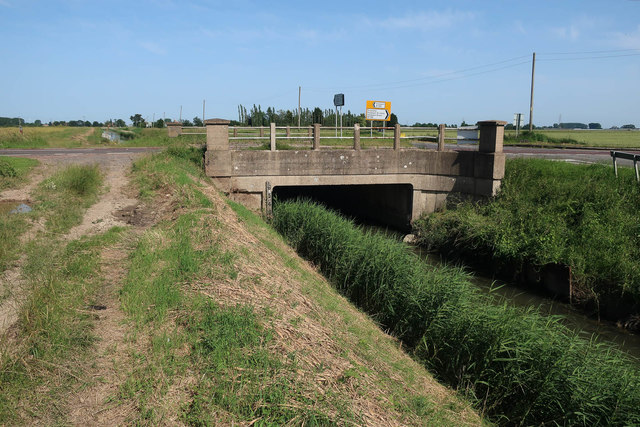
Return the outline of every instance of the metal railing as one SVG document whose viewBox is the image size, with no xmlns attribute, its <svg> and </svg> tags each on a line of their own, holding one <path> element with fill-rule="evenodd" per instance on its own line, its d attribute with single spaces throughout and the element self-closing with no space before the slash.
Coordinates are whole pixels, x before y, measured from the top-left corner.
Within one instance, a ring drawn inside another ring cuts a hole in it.
<svg viewBox="0 0 640 427">
<path fill-rule="evenodd" d="M 617 178 L 618 174 L 618 169 L 617 160 L 618 158 L 628 160 L 632 160 L 633 162 L 635 172 L 636 180 L 640 183 L 640 172 L 638 167 L 638 163 L 640 160 L 640 155 L 636 154 L 616 151 L 611 150 L 610 153 L 611 157 L 612 157 L 615 175 Z"/>
<path fill-rule="evenodd" d="M 456 135 L 458 129 L 444 126 L 424 128 L 410 127 L 361 127 L 357 125 L 350 127 L 318 126 L 319 134 L 316 138 L 313 126 L 300 127 L 288 126 L 277 126 L 273 124 L 269 127 L 263 126 L 257 127 L 245 126 L 239 126 L 229 127 L 229 140 L 238 143 L 245 141 L 250 142 L 269 141 L 275 145 L 275 141 L 299 142 L 306 143 L 311 142 L 320 144 L 321 141 L 340 141 L 353 140 L 352 147 L 360 149 L 360 140 L 367 142 L 376 141 L 391 141 L 395 147 L 395 141 L 406 140 L 421 142 L 433 142 L 438 144 L 438 149 L 444 149 L 444 141 L 460 143 L 477 143 L 479 138 L 469 138 Z M 331 144 L 326 146 L 338 146 L 341 144 Z"/>
</svg>

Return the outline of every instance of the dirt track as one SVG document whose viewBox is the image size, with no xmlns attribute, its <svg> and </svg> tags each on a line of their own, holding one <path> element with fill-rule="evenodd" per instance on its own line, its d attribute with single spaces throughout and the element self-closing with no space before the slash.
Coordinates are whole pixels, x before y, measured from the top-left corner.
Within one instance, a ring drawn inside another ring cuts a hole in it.
<svg viewBox="0 0 640 427">
<path fill-rule="evenodd" d="M 130 224 L 139 208 L 139 201 L 127 190 L 128 179 L 127 175 L 134 159 L 142 155 L 144 151 L 92 150 L 51 150 L 22 150 L 28 152 L 19 156 L 37 159 L 41 163 L 30 175 L 29 182 L 19 188 L 7 190 L 0 193 L 0 201 L 14 200 L 29 204 L 33 203 L 32 192 L 39 182 L 51 175 L 58 169 L 73 164 L 98 164 L 104 175 L 104 187 L 106 191 L 100 195 L 99 201 L 88 209 L 81 224 L 71 229 L 63 238 L 71 240 L 105 231 L 114 226 Z M 17 320 L 18 310 L 26 296 L 24 281 L 21 276 L 21 266 L 24 260 L 20 259 L 13 267 L 0 274 L 0 295 L 6 296 L 0 302 L 0 336 Z M 24 242 L 31 240 L 43 228 L 42 224 L 36 222 L 22 238 Z"/>
</svg>

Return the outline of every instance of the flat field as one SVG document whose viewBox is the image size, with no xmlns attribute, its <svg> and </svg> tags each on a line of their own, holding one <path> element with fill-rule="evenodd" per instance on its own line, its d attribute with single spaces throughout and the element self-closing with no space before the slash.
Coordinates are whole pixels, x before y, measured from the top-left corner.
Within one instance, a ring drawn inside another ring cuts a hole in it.
<svg viewBox="0 0 640 427">
<path fill-rule="evenodd" d="M 559 140 L 568 139 L 576 141 L 578 144 L 591 147 L 620 148 L 640 148 L 640 130 L 572 130 L 536 129 L 534 133 L 543 134 L 555 140 Z M 505 132 L 505 136 L 510 137 L 515 137 L 515 131 L 509 130 Z"/>
<path fill-rule="evenodd" d="M 100 143 L 100 129 L 91 127 L 73 127 L 60 126 L 56 127 L 24 127 L 21 135 L 19 129 L 15 127 L 0 128 L 0 148 L 72 148 L 92 145 L 96 145 Z"/>
</svg>

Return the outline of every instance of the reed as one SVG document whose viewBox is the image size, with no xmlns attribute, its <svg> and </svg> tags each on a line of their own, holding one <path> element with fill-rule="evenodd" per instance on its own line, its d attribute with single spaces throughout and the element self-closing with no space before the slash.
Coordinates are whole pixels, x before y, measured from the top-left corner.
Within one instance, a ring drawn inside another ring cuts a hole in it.
<svg viewBox="0 0 640 427">
<path fill-rule="evenodd" d="M 493 420 L 501 424 L 627 425 L 640 423 L 640 377 L 636 362 L 617 350 L 594 339 L 586 340 L 562 326 L 556 317 L 545 317 L 532 310 L 525 311 L 506 305 L 496 306 L 472 287 L 465 272 L 451 266 L 427 266 L 402 243 L 358 228 L 351 222 L 311 202 L 283 202 L 274 205 L 273 226 L 305 257 L 316 264 L 340 291 L 406 344 L 416 356 L 443 381 L 467 394 Z"/>
</svg>

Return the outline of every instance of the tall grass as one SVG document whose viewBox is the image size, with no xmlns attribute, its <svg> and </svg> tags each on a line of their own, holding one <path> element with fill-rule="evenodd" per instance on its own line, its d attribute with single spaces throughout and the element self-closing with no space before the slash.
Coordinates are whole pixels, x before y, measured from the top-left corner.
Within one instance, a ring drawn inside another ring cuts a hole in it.
<svg viewBox="0 0 640 427">
<path fill-rule="evenodd" d="M 85 210 L 96 201 L 103 181 L 102 173 L 97 165 L 71 165 L 55 174 L 50 178 L 41 182 L 36 191 L 36 198 L 38 202 L 35 207 L 36 214 L 45 216 L 48 230 L 59 233 L 68 231 L 71 227 L 80 223 Z"/>
<path fill-rule="evenodd" d="M 499 195 L 487 203 L 462 203 L 451 209 L 424 217 L 415 224 L 422 244 L 452 256 L 491 265 L 495 269 L 518 275 L 530 265 L 539 268 L 551 264 L 565 265 L 571 269 L 572 281 L 585 297 L 600 299 L 609 293 L 622 294 L 640 303 L 640 223 L 637 218 L 640 207 L 640 189 L 630 170 L 621 168 L 619 178 L 615 177 L 611 167 L 600 165 L 581 166 L 543 160 L 516 159 L 507 161 L 505 178 Z"/>
<path fill-rule="evenodd" d="M 620 352 L 608 346 L 584 339 L 569 331 L 554 318 L 543 317 L 532 311 L 523 311 L 506 305 L 496 306 L 474 289 L 463 272 L 455 268 L 427 266 L 403 244 L 382 236 L 362 231 L 347 220 L 312 203 L 286 202 L 275 204 L 273 224 L 302 255 L 315 263 L 339 290 L 409 346 L 417 357 L 441 379 L 471 396 L 482 410 L 498 423 L 520 425 L 542 424 L 579 425 L 626 425 L 640 423 L 640 375 L 636 364 Z"/>
<path fill-rule="evenodd" d="M 545 133 L 532 131 L 522 131 L 517 138 L 514 134 L 506 134 L 504 140 L 505 143 L 539 142 L 543 143 L 556 144 L 585 145 L 585 143 L 577 141 L 577 140 L 563 136 L 559 137 L 551 136 Z"/>
</svg>

